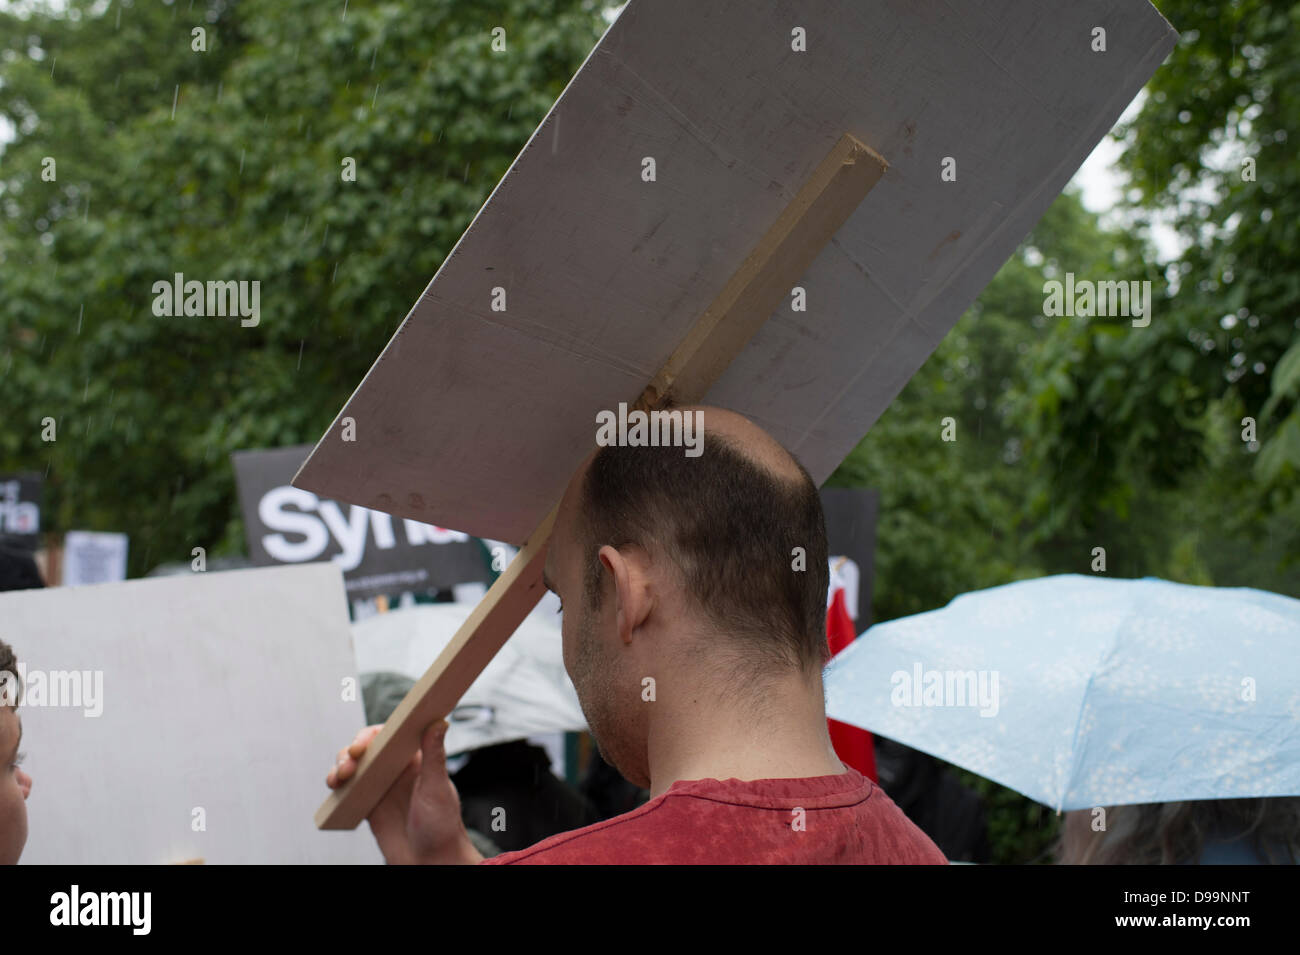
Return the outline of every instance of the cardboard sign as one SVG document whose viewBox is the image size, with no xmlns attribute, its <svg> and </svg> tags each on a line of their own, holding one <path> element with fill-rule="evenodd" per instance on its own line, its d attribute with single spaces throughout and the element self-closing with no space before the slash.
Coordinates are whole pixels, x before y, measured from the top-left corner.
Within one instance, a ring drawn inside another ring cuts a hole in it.
<svg viewBox="0 0 1300 955">
<path fill-rule="evenodd" d="M 836 0 L 796 5 L 774 0 L 631 0 L 555 103 L 295 479 L 295 485 L 329 497 L 518 544 L 540 523 L 595 440 L 599 414 L 637 399 L 840 137 L 850 135 L 882 156 L 890 168 L 704 397 L 751 418 L 797 455 L 820 484 L 858 442 L 1025 236 L 1175 44 L 1178 35 L 1146 0 L 1082 0 L 1045 9 L 1038 0 L 945 4 Z"/>
<path fill-rule="evenodd" d="M 491 581 L 490 558 L 484 545 L 466 534 L 412 520 L 395 520 L 386 513 L 324 499 L 290 485 L 290 480 L 311 449 L 306 445 L 275 450 L 239 452 L 232 455 L 238 485 L 250 558 L 259 566 L 331 559 L 343 570 L 349 599 L 357 599 L 381 594 L 451 588 L 454 584 Z"/>
<path fill-rule="evenodd" d="M 323 778 L 335 756 L 364 722 L 341 574 L 331 562 L 309 565 L 150 578 L 100 586 L 0 593 L 0 616 L 23 671 L 23 747 L 34 783 L 28 806 L 30 835 L 23 864 L 159 864 L 201 859 L 208 863 L 377 863 L 381 858 L 368 830 L 321 837 L 310 818 L 325 789 Z"/>
</svg>

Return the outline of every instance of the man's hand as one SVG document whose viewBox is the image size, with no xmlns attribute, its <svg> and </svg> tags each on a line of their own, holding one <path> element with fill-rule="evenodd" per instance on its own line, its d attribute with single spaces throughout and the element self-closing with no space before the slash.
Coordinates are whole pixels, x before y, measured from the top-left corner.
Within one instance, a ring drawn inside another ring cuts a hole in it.
<svg viewBox="0 0 1300 955">
<path fill-rule="evenodd" d="M 444 720 L 429 727 L 422 740 L 422 747 L 368 818 L 372 832 L 388 864 L 476 864 L 484 859 L 470 842 L 462 821 L 458 794 L 446 771 L 445 734 L 449 724 Z M 364 728 L 349 746 L 339 752 L 336 764 L 329 772 L 326 782 L 330 788 L 336 788 L 352 777 L 364 752 L 383 727 L 377 725 Z"/>
</svg>

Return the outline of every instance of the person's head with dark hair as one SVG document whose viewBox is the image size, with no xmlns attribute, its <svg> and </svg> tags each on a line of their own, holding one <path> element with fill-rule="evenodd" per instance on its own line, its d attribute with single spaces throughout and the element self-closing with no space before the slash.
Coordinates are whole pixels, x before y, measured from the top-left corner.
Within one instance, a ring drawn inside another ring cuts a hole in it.
<svg viewBox="0 0 1300 955">
<path fill-rule="evenodd" d="M 44 588 L 45 585 L 33 556 L 27 551 L 0 540 L 0 591 L 10 591 L 27 589 Z"/>
<path fill-rule="evenodd" d="M 609 446 L 598 451 L 587 470 L 581 497 L 580 538 L 585 554 L 584 593 L 592 607 L 599 609 L 604 595 L 605 567 L 598 553 L 602 545 L 639 547 L 678 572 L 683 592 L 698 613 L 706 641 L 716 636 L 731 642 L 752 664 L 743 668 L 758 676 L 771 669 L 824 667 L 829 653 L 825 627 L 828 574 L 826 531 L 818 490 L 804 468 L 771 438 L 735 414 L 732 433 L 720 428 L 711 433 L 707 452 L 693 459 L 675 448 Z M 710 419 L 726 413 L 712 410 Z"/>
<path fill-rule="evenodd" d="M 828 567 L 825 523 L 816 486 L 798 461 L 767 433 L 739 414 L 715 408 L 680 408 L 673 412 L 700 417 L 704 430 L 702 453 L 692 457 L 680 446 L 610 446 L 598 448 L 579 469 L 562 499 L 547 555 L 545 582 L 563 601 L 564 660 L 600 751 L 626 778 L 656 794 L 678 779 L 792 777 L 843 774 L 826 731 L 821 672 L 828 657 L 825 624 Z"/>
<path fill-rule="evenodd" d="M 22 693 L 17 664 L 12 648 L 0 640 L 0 865 L 14 864 L 18 861 L 27 840 L 27 818 L 25 802 L 30 792 L 32 781 L 19 767 L 22 726 L 16 711 Z"/>
</svg>

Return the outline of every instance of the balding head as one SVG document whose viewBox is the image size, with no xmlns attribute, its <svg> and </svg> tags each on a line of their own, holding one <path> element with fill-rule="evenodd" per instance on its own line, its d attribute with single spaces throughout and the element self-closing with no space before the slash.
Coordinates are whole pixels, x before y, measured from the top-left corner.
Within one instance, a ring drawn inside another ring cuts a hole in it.
<svg viewBox="0 0 1300 955">
<path fill-rule="evenodd" d="M 608 573 L 598 556 L 601 547 L 631 548 L 643 553 L 667 574 L 673 574 L 684 605 L 696 616 L 701 629 L 731 640 L 757 671 L 771 666 L 818 670 L 826 661 L 825 599 L 828 583 L 826 535 L 819 494 L 808 473 L 788 451 L 752 421 L 732 411 L 702 405 L 672 409 L 703 424 L 702 452 L 688 456 L 680 446 L 599 447 L 577 471 L 562 501 L 557 524 L 557 545 L 579 552 L 585 600 L 598 610 L 609 587 Z"/>
<path fill-rule="evenodd" d="M 812 481 L 794 456 L 770 435 L 749 419 L 735 412 L 726 409 L 703 406 L 690 406 L 680 409 L 685 414 L 698 413 L 708 436 L 721 439 L 756 466 L 767 471 L 775 478 L 795 486 Z"/>
<path fill-rule="evenodd" d="M 766 706 L 768 689 L 780 681 L 806 686 L 820 708 L 820 671 L 828 656 L 825 622 L 828 575 L 826 533 L 819 495 L 808 473 L 777 441 L 748 419 L 720 408 L 674 408 L 681 435 L 684 423 L 703 425 L 703 441 L 694 433 L 677 445 L 662 441 L 601 446 L 579 467 L 561 502 L 546 561 L 545 584 L 562 598 L 564 661 L 600 750 L 629 780 L 648 786 L 648 708 L 660 680 L 668 680 L 663 693 L 689 692 L 761 709 Z"/>
</svg>

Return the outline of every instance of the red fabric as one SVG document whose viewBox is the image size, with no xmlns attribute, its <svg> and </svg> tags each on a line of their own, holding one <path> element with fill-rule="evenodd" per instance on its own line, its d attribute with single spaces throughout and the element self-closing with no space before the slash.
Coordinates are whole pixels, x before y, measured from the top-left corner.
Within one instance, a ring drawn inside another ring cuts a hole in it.
<svg viewBox="0 0 1300 955">
<path fill-rule="evenodd" d="M 871 733 L 858 727 L 828 718 L 828 724 L 831 740 L 837 755 L 846 765 L 855 769 L 874 782 L 878 780 L 874 756 L 874 749 Z M 833 657 L 852 643 L 856 636 L 852 619 L 847 610 L 845 591 L 841 588 L 835 591 L 827 616 L 827 632 L 830 651 Z"/>
<path fill-rule="evenodd" d="M 880 788 L 852 769 L 841 775 L 794 779 L 678 781 L 661 795 L 629 813 L 578 830 L 553 836 L 531 847 L 485 860 L 484 864 L 947 864 L 936 845 L 902 813 Z"/>
<path fill-rule="evenodd" d="M 827 622 L 826 626 L 829 646 L 832 657 L 850 645 L 856 637 L 853 621 L 847 610 L 846 594 L 843 588 L 836 589 L 827 613 Z"/>
</svg>

